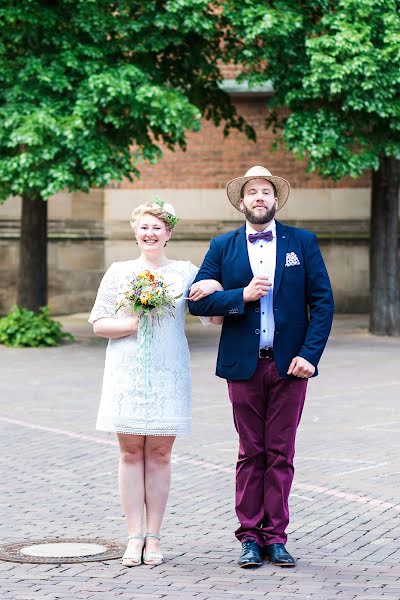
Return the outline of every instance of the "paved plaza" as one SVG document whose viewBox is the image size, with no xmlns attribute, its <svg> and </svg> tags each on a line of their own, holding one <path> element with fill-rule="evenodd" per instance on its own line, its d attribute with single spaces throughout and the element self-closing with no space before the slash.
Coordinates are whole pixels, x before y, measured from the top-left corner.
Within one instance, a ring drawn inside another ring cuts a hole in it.
<svg viewBox="0 0 400 600">
<path fill-rule="evenodd" d="M 162 533 L 162 545 L 166 560 L 160 567 L 123 568 L 118 560 L 72 564 L 27 564 L 0 562 L 0 600 L 47 600 L 64 599 L 101 600 L 169 599 L 224 600 L 268 598 L 272 600 L 400 600 L 400 339 L 376 338 L 367 333 L 365 316 L 336 317 L 333 333 L 320 365 L 320 376 L 311 382 L 298 436 L 295 480 L 291 496 L 291 522 L 287 547 L 299 561 L 295 569 L 279 569 L 267 563 L 255 571 L 237 568 L 240 546 L 232 533 L 237 526 L 234 510 L 234 468 L 237 444 L 225 382 L 213 376 L 219 328 L 206 328 L 190 317 L 187 330 L 191 348 L 194 395 L 194 435 L 180 438 L 175 445 L 172 488 Z M 117 489 L 118 449 L 114 435 L 94 431 L 98 405 L 106 341 L 94 337 L 83 315 L 62 318 L 66 328 L 76 334 L 76 344 L 49 349 L 13 349 L 0 346 L 1 510 L 1 543 L 60 538 L 104 539 L 124 544 L 126 532 Z"/>
</svg>

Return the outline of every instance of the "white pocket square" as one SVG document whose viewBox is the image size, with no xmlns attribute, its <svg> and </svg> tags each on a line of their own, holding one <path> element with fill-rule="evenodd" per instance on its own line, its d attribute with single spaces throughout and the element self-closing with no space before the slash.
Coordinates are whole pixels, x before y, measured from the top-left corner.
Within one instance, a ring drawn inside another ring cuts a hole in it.
<svg viewBox="0 0 400 600">
<path fill-rule="evenodd" d="M 295 252 L 291 252 L 286 254 L 286 259 L 285 266 L 288 267 L 299 265 L 300 265 L 300 261 Z"/>
</svg>

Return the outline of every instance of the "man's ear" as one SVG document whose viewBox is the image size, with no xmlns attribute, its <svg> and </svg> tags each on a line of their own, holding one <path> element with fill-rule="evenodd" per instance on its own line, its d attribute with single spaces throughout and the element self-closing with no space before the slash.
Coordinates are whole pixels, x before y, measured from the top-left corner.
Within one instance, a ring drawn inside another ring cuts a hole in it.
<svg viewBox="0 0 400 600">
<path fill-rule="evenodd" d="M 240 203 L 239 208 L 240 206 L 240 211 L 244 212 L 243 211 L 244 205 L 243 206 L 243 202 L 241 199 Z"/>
</svg>

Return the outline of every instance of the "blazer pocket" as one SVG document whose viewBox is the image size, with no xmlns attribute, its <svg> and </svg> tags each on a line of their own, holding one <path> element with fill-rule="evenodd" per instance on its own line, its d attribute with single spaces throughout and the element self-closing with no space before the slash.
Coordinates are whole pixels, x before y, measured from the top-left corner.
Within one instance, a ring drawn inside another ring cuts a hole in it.
<svg viewBox="0 0 400 600">
<path fill-rule="evenodd" d="M 226 367 L 233 367 L 237 362 L 238 361 L 234 360 L 229 362 L 221 361 L 220 362 L 221 366 Z"/>
<path fill-rule="evenodd" d="M 292 266 L 285 266 L 283 272 L 286 276 L 305 276 L 305 271 L 302 265 L 294 265 Z"/>
</svg>

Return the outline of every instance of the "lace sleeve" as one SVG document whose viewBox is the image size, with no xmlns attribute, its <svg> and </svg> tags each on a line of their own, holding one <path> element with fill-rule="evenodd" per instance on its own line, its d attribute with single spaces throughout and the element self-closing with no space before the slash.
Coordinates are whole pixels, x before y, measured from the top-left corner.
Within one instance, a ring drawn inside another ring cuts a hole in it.
<svg viewBox="0 0 400 600">
<path fill-rule="evenodd" d="M 95 302 L 89 317 L 88 322 L 93 323 L 100 318 L 109 317 L 115 317 L 118 289 L 117 272 L 116 274 L 115 263 L 113 263 L 106 272 L 103 277 L 98 290 Z"/>
</svg>

